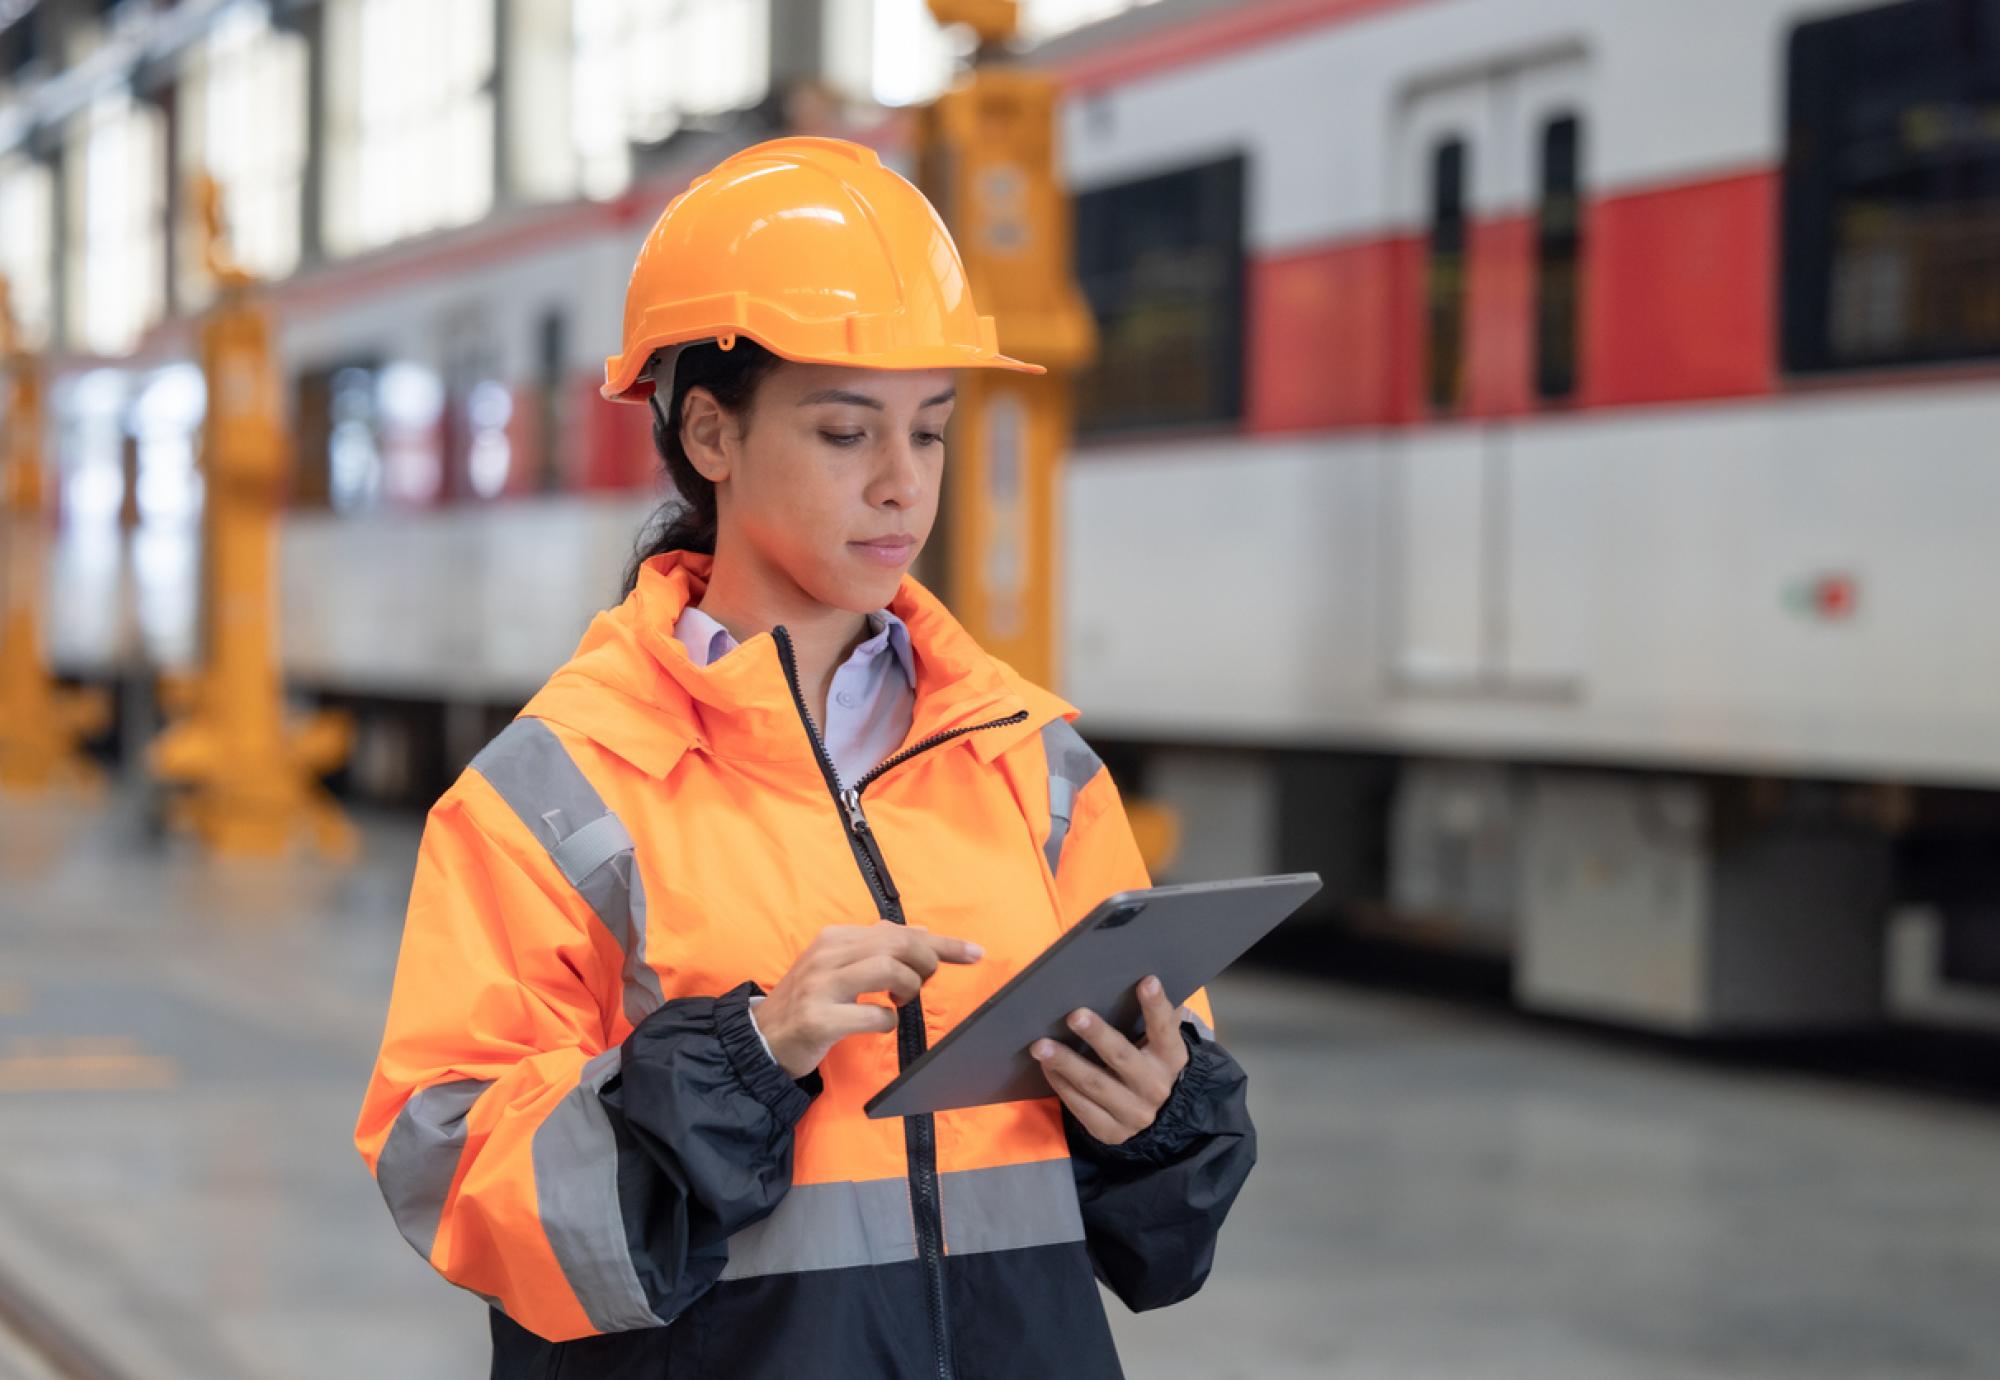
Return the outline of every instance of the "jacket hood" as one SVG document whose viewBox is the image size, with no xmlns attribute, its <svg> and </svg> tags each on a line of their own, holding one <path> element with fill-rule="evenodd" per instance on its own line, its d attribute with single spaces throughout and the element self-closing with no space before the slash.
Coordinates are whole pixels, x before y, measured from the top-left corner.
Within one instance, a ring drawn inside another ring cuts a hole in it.
<svg viewBox="0 0 2000 1380">
<path fill-rule="evenodd" d="M 771 632 L 760 632 L 708 667 L 696 666 L 672 631 L 683 609 L 701 600 L 713 557 L 677 550 L 646 560 L 631 595 L 593 619 L 572 658 L 555 673 L 522 711 L 585 737 L 653 777 L 664 778 L 690 747 L 737 761 L 811 761 L 813 755 Z M 946 730 L 1027 712 L 1021 723 L 969 736 L 968 744 L 986 761 L 1058 718 L 1076 718 L 1075 708 L 986 652 L 928 589 L 907 574 L 888 608 L 907 625 L 918 672 L 911 742 Z"/>
</svg>

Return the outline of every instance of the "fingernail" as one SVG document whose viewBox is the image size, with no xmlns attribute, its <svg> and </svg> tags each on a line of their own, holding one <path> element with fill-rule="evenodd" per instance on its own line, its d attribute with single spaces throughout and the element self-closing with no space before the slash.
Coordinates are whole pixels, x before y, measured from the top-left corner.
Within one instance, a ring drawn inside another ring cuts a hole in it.
<svg viewBox="0 0 2000 1380">
<path fill-rule="evenodd" d="M 1031 1052 L 1033 1057 L 1039 1061 L 1045 1061 L 1053 1056 L 1054 1048 L 1052 1043 L 1044 1040 L 1033 1045 Z"/>
<path fill-rule="evenodd" d="M 1157 977 L 1148 977 L 1143 984 L 1143 990 L 1146 995 L 1151 996 L 1159 995 L 1161 991 L 1161 984 Z"/>
<path fill-rule="evenodd" d="M 966 948 L 971 959 L 976 960 L 983 958 L 984 954 L 983 947 L 975 943 L 967 942 Z"/>
<path fill-rule="evenodd" d="M 1091 1024 L 1091 1018 L 1088 1012 L 1078 1011 L 1071 1016 L 1070 1024 L 1074 1030 L 1081 1031 L 1088 1029 Z"/>
</svg>

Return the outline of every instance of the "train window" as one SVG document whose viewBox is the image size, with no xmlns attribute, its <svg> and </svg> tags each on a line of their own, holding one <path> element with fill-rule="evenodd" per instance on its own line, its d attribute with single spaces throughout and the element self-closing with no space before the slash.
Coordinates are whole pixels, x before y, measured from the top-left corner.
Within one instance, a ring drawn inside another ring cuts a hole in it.
<svg viewBox="0 0 2000 1380">
<path fill-rule="evenodd" d="M 1784 362 L 1791 371 L 1810 371 L 2000 357 L 2000 0 L 1907 0 L 1903 3 L 1801 25 L 1792 33 L 1784 191 Z"/>
<path fill-rule="evenodd" d="M 1078 382 L 1078 430 L 1086 436 L 1173 426 L 1234 423 L 1242 414 L 1244 255 L 1243 235 L 1244 157 L 1238 156 L 1085 193 L 1076 198 L 1075 244 L 1078 275 L 1100 331 L 1100 357 Z"/>
<path fill-rule="evenodd" d="M 1466 210 L 1468 151 L 1463 139 L 1451 138 L 1436 145 L 1431 159 L 1431 216 L 1426 277 L 1426 311 L 1428 324 L 1425 368 L 1426 395 L 1431 406 L 1440 411 L 1454 410 L 1461 402 L 1465 378 L 1468 232 Z"/>
<path fill-rule="evenodd" d="M 1546 401 L 1568 398 L 1576 390 L 1582 232 L 1579 170 L 1581 127 L 1578 116 L 1566 113 L 1547 122 L 1542 131 L 1539 199 L 1537 209 L 1536 343 L 1536 394 Z"/>
<path fill-rule="evenodd" d="M 566 391 L 571 378 L 567 365 L 569 354 L 569 324 L 566 312 L 561 307 L 549 307 L 539 316 L 536 337 L 536 384 L 538 396 L 540 459 L 535 487 L 545 491 L 560 491 L 569 468 L 565 446 L 570 412 Z"/>
</svg>

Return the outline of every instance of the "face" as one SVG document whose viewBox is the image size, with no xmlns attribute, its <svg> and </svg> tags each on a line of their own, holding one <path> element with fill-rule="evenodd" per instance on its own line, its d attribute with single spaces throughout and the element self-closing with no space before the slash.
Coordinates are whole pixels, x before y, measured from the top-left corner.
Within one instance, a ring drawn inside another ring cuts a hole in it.
<svg viewBox="0 0 2000 1380">
<path fill-rule="evenodd" d="M 943 459 L 943 433 L 953 405 L 953 376 L 950 370 L 888 371 L 783 362 L 762 380 L 746 415 L 730 416 L 701 388 L 690 389 L 683 403 L 683 440 L 692 463 L 717 484 L 718 559 L 748 563 L 759 578 L 789 585 L 822 604 L 861 614 L 887 605 L 928 536 L 936 514 Z"/>
</svg>

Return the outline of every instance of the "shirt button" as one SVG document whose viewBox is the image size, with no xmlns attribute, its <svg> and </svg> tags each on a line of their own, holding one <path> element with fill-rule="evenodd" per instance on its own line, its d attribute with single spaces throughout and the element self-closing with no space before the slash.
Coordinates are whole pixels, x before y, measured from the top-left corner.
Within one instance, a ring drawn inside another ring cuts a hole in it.
<svg viewBox="0 0 2000 1380">
<path fill-rule="evenodd" d="M 854 708 L 857 702 L 853 693 L 849 691 L 842 691 L 837 693 L 836 698 L 837 703 L 844 708 Z"/>
</svg>

